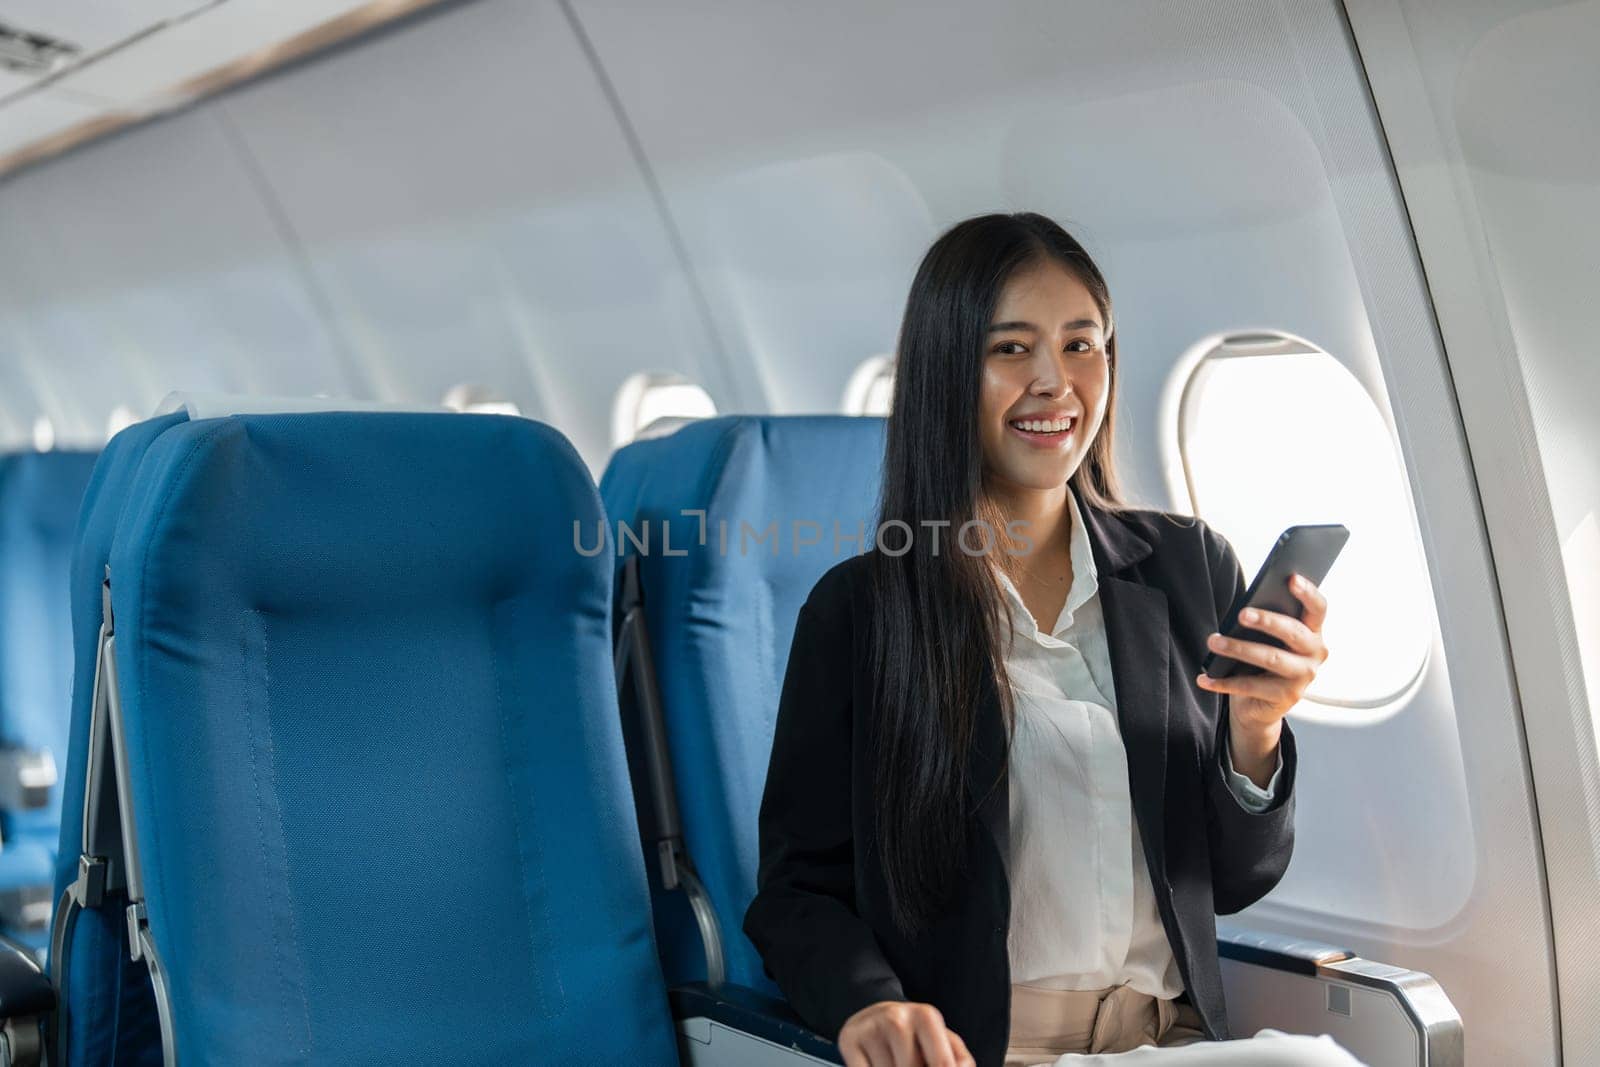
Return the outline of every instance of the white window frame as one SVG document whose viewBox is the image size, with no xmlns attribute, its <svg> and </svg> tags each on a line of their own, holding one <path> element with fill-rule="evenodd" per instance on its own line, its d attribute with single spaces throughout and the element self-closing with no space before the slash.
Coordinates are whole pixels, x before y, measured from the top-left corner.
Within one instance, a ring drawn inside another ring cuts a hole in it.
<svg viewBox="0 0 1600 1067">
<path fill-rule="evenodd" d="M 885 378 L 890 382 L 891 396 L 894 371 L 894 359 L 892 355 L 880 354 L 866 358 L 853 372 L 842 395 L 841 408 L 844 414 L 855 416 L 885 416 L 888 412 L 868 411 L 868 404 L 875 386 Z"/>
<path fill-rule="evenodd" d="M 705 415 L 666 415 L 652 421 L 651 425 L 660 422 L 671 422 L 675 428 L 677 424 L 699 418 L 715 416 L 718 412 L 714 399 L 704 387 L 681 374 L 665 371 L 644 371 L 629 376 L 618 389 L 612 405 L 612 444 L 615 449 L 647 436 L 652 436 L 649 425 L 638 425 L 639 414 L 645 400 L 652 391 L 663 388 L 690 387 L 703 395 L 711 411 Z"/>
<path fill-rule="evenodd" d="M 1174 380 L 1181 383 L 1174 398 L 1169 390 L 1168 405 L 1173 417 L 1165 421 L 1174 428 L 1172 452 L 1175 461 L 1168 465 L 1169 479 L 1177 469 L 1191 513 L 1204 519 L 1186 445 L 1199 396 L 1197 389 L 1206 364 L 1215 360 L 1315 354 L 1338 361 L 1324 349 L 1307 340 L 1286 333 L 1264 330 L 1213 336 L 1194 346 L 1175 369 Z M 1437 636 L 1431 634 L 1411 672 L 1392 693 L 1348 699 L 1307 692 L 1298 708 L 1307 705 L 1343 709 L 1340 715 L 1326 718 L 1350 726 L 1378 721 L 1397 711 L 1418 690 L 1429 669 Z M 1417 540 L 1419 555 L 1423 550 L 1414 505 L 1407 508 L 1411 531 Z M 1405 472 L 1398 443 L 1392 439 L 1391 443 L 1404 480 Z M 1430 605 L 1428 622 L 1436 628 L 1437 623 Z M 1311 717 L 1325 718 L 1313 712 Z"/>
</svg>

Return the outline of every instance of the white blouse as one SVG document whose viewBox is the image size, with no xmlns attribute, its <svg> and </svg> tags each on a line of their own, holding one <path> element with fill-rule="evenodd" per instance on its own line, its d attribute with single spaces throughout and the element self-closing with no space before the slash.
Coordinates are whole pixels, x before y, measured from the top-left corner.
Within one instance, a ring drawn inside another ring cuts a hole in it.
<svg viewBox="0 0 1600 1067">
<path fill-rule="evenodd" d="M 1056 989 L 1098 989 L 1127 983 L 1140 992 L 1163 998 L 1176 997 L 1184 987 L 1158 911 L 1131 802 L 1127 756 L 1118 725 L 1109 654 L 1092 551 L 1075 496 L 1070 488 L 1072 587 L 1057 622 L 1048 634 L 1039 629 L 1014 585 L 1003 574 L 999 578 L 1010 608 L 1014 636 L 1005 659 L 1014 697 L 1016 725 L 1010 768 L 1010 852 L 1007 865 L 1013 899 L 1008 942 L 1012 982 Z M 1231 790 L 1245 807 L 1256 812 L 1271 804 L 1282 763 L 1280 751 L 1278 766 L 1264 791 L 1233 770 L 1229 752 L 1223 756 Z"/>
</svg>

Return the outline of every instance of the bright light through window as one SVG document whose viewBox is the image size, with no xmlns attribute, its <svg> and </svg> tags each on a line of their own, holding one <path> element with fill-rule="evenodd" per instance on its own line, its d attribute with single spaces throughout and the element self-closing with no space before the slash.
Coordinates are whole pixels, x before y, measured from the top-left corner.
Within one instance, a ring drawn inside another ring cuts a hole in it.
<svg viewBox="0 0 1600 1067">
<path fill-rule="evenodd" d="M 1331 604 L 1323 632 L 1331 653 L 1306 699 L 1355 707 L 1373 707 L 1396 699 L 1420 675 L 1435 628 L 1431 592 L 1397 446 L 1378 408 L 1352 374 L 1326 353 L 1286 339 L 1274 347 L 1254 336 L 1236 348 L 1225 344 L 1201 360 L 1185 391 L 1180 417 L 1180 444 L 1194 510 L 1233 543 L 1249 580 L 1284 527 L 1297 524 L 1340 522 L 1351 530 L 1350 540 L 1322 586 Z"/>
<path fill-rule="evenodd" d="M 126 405 L 118 405 L 110 413 L 107 420 L 106 437 L 108 441 L 123 430 L 139 421 L 139 417 L 133 409 Z"/>
<path fill-rule="evenodd" d="M 691 419 L 711 417 L 717 414 L 715 404 L 705 390 L 682 376 L 663 372 L 634 374 L 623 383 L 613 404 L 613 444 L 619 447 L 633 440 L 650 425 L 662 419 Z"/>
<path fill-rule="evenodd" d="M 41 415 L 35 419 L 32 430 L 32 437 L 35 450 L 39 452 L 48 452 L 54 449 L 56 441 L 55 429 L 51 420 L 46 416 Z"/>
<path fill-rule="evenodd" d="M 461 413 L 490 414 L 521 416 L 521 411 L 518 405 L 487 387 L 470 383 L 461 383 L 448 390 L 442 400 L 442 406 Z"/>
<path fill-rule="evenodd" d="M 894 381 L 894 371 L 892 357 L 886 355 L 872 356 L 863 362 L 852 375 L 844 393 L 842 409 L 845 414 L 887 416 L 891 411 Z"/>
</svg>

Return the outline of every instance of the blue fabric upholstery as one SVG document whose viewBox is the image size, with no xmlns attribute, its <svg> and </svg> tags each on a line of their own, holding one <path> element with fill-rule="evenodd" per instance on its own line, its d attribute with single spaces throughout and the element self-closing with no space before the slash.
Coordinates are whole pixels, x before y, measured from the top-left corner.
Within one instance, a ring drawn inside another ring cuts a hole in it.
<svg viewBox="0 0 1600 1067">
<path fill-rule="evenodd" d="M 147 449 L 158 436 L 187 419 L 181 412 L 137 423 L 117 434 L 102 452 L 83 495 L 71 565 L 70 599 L 73 658 L 70 737 L 63 775 L 62 815 L 54 881 L 57 904 L 76 875 L 82 840 L 84 792 L 97 639 L 102 609 L 101 587 L 116 527 Z M 78 912 L 67 925 L 63 958 L 50 960 L 52 978 L 61 994 L 60 1037 L 54 1056 L 57 1065 L 151 1064 L 160 1062 L 158 1021 L 143 965 L 128 960 L 124 893 L 110 894 L 101 909 Z"/>
<path fill-rule="evenodd" d="M 60 778 L 68 752 L 71 638 L 68 575 L 78 509 L 96 457 L 92 452 L 17 453 L 0 459 L 0 746 L 49 751 L 57 766 L 58 779 L 44 808 L 0 811 L 0 890 L 36 888 L 48 893 L 52 882 L 61 806 Z M 3 931 L 39 951 L 48 941 L 48 931 L 15 929 Z"/>
<path fill-rule="evenodd" d="M 68 579 L 78 511 L 96 456 L 93 452 L 59 452 L 14 454 L 0 459 L 0 745 L 50 750 L 60 771 L 68 753 L 71 635 Z M 47 807 L 29 812 L 0 812 L 0 830 L 7 848 L 24 840 L 37 841 L 54 853 L 60 814 L 61 786 L 57 783 Z"/>
<path fill-rule="evenodd" d="M 610 664 L 610 559 L 573 550 L 574 521 L 593 528 L 601 513 L 595 487 L 571 446 L 556 431 L 524 419 L 492 416 L 327 413 L 230 417 L 175 425 L 151 444 L 110 555 L 117 664 L 151 937 L 169 978 L 179 1057 L 189 1063 L 674 1063 L 677 1055 L 651 929 Z"/>
<path fill-rule="evenodd" d="M 70 606 L 73 657 L 70 734 L 64 773 L 60 849 L 57 859 L 55 886 L 58 897 L 75 876 L 82 843 L 83 790 L 98 630 L 101 622 L 102 600 L 101 588 L 116 527 L 144 456 L 152 442 L 169 428 L 187 420 L 182 411 L 135 424 L 116 434 L 100 454 L 82 494 L 70 564 Z"/>
<path fill-rule="evenodd" d="M 869 547 L 879 490 L 884 442 L 883 419 L 834 416 L 729 416 L 690 424 L 665 437 L 635 442 L 613 456 L 600 486 L 610 520 L 627 523 L 636 537 L 649 522 L 648 552 L 640 552 L 627 535 L 617 539 L 625 555 L 640 554 L 647 623 L 655 658 L 686 844 L 717 911 L 730 982 L 776 993 L 740 924 L 754 894 L 757 865 L 757 815 L 767 770 L 780 692 L 798 610 L 818 578 L 838 560 Z M 669 984 L 705 979 L 699 934 L 681 893 L 663 893 L 653 878 L 658 936 Z M 684 510 L 704 510 L 706 543 L 700 545 L 701 519 Z M 776 540 L 756 541 L 775 522 Z"/>
</svg>

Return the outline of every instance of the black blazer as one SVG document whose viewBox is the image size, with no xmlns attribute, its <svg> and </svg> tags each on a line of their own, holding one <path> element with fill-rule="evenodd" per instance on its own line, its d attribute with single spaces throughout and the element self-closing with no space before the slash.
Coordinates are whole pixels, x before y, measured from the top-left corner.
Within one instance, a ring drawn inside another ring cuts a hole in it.
<svg viewBox="0 0 1600 1067">
<path fill-rule="evenodd" d="M 887 999 L 932 1003 L 967 1044 L 980 1067 L 1002 1064 L 1010 1032 L 1010 987 L 1007 937 L 1011 898 L 1005 869 L 1010 795 L 1003 780 L 965 819 L 970 865 L 944 912 L 913 940 L 900 936 L 890 919 L 884 877 L 872 843 L 874 755 L 868 747 L 870 578 L 865 555 L 841 561 L 820 579 L 800 612 L 787 669 L 760 815 L 758 891 L 744 918 L 744 929 L 798 1015 L 821 1034 L 835 1039 L 847 1018 L 870 1003 Z M 1154 511 L 1106 512 L 1079 500 L 1098 573 L 1121 731 L 1128 754 L 1131 797 L 1160 914 L 1189 998 L 1212 1040 L 1229 1038 L 1213 916 L 1237 912 L 1275 887 L 1291 859 L 1296 745 L 1286 720 L 1281 735 L 1283 766 L 1272 806 L 1260 814 L 1245 809 L 1227 786 L 1221 761 L 1228 725 L 1226 698 L 1195 686 L 1207 638 L 1245 584 L 1230 544 L 1201 521 Z M 1003 770 L 1004 725 L 992 676 L 976 724 L 971 780 L 986 786 Z"/>
</svg>

